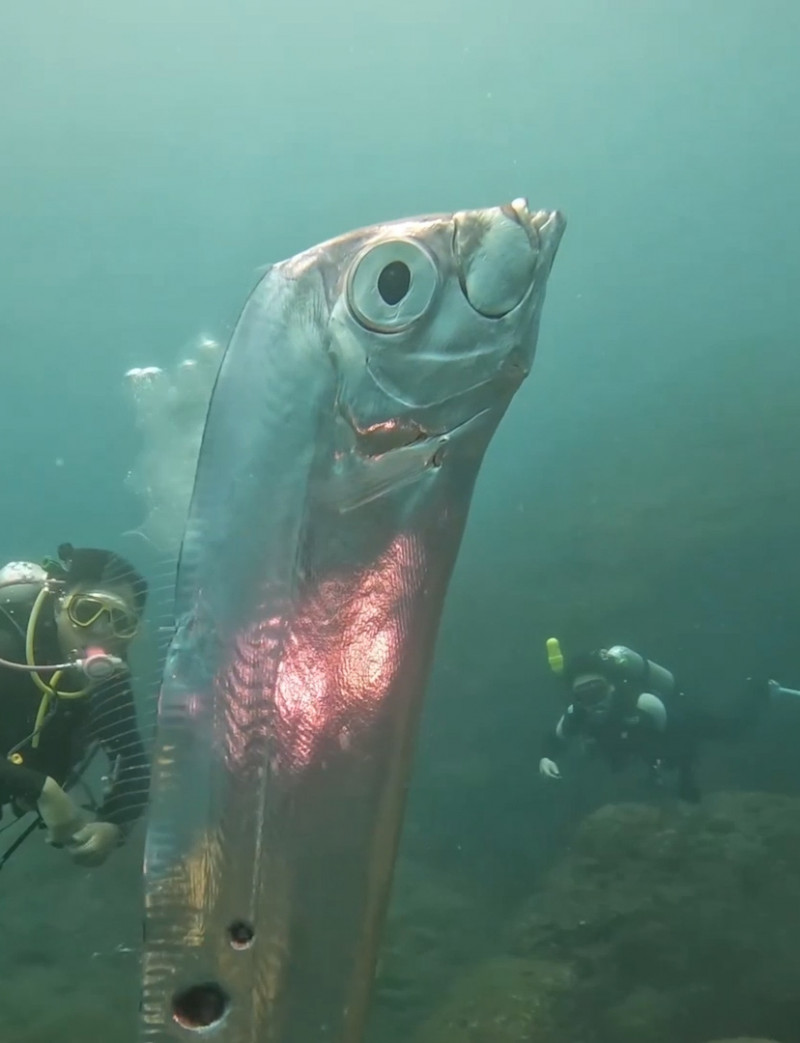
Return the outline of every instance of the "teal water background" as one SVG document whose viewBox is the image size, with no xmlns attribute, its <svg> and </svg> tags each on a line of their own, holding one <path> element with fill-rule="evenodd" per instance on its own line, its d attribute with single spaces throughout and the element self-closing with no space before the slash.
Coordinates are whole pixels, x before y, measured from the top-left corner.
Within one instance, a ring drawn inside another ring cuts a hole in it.
<svg viewBox="0 0 800 1043">
<path fill-rule="evenodd" d="M 533 207 L 560 207 L 569 222 L 548 290 L 537 362 L 487 455 L 448 605 L 423 728 L 403 852 L 401 883 L 428 872 L 466 896 L 482 922 L 495 922 L 530 889 L 577 817 L 599 800 L 636 790 L 625 780 L 584 787 L 580 768 L 557 794 L 537 778 L 538 742 L 561 708 L 543 659 L 543 640 L 555 632 L 571 647 L 623 640 L 676 669 L 686 681 L 724 702 L 742 674 L 761 671 L 800 686 L 798 527 L 800 204 L 800 7 L 791 0 L 444 2 L 300 4 L 171 0 L 42 2 L 4 5 L 0 18 L 0 456 L 5 558 L 40 557 L 62 540 L 123 546 L 121 533 L 139 522 L 142 507 L 122 485 L 138 446 L 122 375 L 131 365 L 170 364 L 202 331 L 224 338 L 260 267 L 350 228 L 403 215 L 497 204 L 525 194 Z M 34 873 L 42 901 L 22 918 L 4 900 L 6 983 L 20 1040 L 50 1040 L 61 1009 L 102 1020 L 135 999 L 135 959 L 110 952 L 134 930 L 135 850 L 99 891 L 74 872 L 65 884 L 49 853 L 30 847 L 0 881 L 18 899 Z M 783 707 L 747 746 L 712 757 L 708 784 L 799 791 L 800 712 Z M 68 938 L 46 934 L 66 896 L 72 918 Z M 96 926 L 110 903 L 120 908 L 120 928 Z M 46 1011 L 24 998 L 28 989 L 55 997 Z M 108 1012 L 99 983 L 114 980 L 118 998 Z"/>
</svg>

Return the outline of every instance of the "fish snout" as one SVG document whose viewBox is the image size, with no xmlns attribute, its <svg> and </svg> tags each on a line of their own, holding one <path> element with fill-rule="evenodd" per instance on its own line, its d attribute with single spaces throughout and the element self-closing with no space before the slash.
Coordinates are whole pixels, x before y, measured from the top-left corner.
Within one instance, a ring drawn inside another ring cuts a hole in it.
<svg viewBox="0 0 800 1043">
<path fill-rule="evenodd" d="M 484 210 L 467 211 L 456 214 L 453 250 L 462 290 L 468 302 L 479 314 L 491 318 L 500 318 L 512 311 L 525 299 L 538 279 L 547 277 L 566 223 L 559 211 L 539 211 L 530 213 L 526 199 L 518 199 L 505 206 Z"/>
</svg>

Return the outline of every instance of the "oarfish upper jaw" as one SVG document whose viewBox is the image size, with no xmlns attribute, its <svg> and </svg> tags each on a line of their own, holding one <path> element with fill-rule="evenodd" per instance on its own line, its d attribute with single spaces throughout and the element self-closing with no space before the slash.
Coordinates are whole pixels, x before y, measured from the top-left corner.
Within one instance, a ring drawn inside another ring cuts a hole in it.
<svg viewBox="0 0 800 1043">
<path fill-rule="evenodd" d="M 557 211 L 529 212 L 527 200 L 520 198 L 507 205 L 489 210 L 477 210 L 458 213 L 454 216 L 455 233 L 453 249 L 462 290 L 466 299 L 478 313 L 489 318 L 499 318 L 507 315 L 522 304 L 540 280 L 544 281 L 549 273 L 566 223 L 562 214 Z"/>
</svg>

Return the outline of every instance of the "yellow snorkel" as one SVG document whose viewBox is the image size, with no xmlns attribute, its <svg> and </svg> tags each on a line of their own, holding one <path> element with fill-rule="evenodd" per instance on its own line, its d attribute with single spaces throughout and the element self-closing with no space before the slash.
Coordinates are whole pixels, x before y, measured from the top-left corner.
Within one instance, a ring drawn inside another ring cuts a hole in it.
<svg viewBox="0 0 800 1043">
<path fill-rule="evenodd" d="M 564 659 L 558 638 L 552 637 L 546 640 L 546 648 L 548 663 L 552 672 L 558 676 L 562 675 L 564 668 Z"/>
</svg>

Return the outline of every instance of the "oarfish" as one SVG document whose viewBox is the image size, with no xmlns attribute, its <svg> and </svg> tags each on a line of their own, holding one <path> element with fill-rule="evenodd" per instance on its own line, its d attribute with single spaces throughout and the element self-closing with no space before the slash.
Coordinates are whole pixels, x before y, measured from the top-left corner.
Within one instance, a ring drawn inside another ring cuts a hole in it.
<svg viewBox="0 0 800 1043">
<path fill-rule="evenodd" d="M 566 222 L 557 211 L 530 212 L 524 199 L 501 207 L 397 221 L 346 234 L 269 268 L 247 300 L 221 362 L 205 426 L 177 577 L 174 632 L 161 687 L 145 865 L 146 904 L 141 1039 L 149 1043 L 205 1036 L 224 1043 L 356 1043 L 361 1040 L 400 829 L 415 735 L 445 594 L 459 546 L 478 470 L 491 436 L 533 361 L 548 275 Z"/>
</svg>

